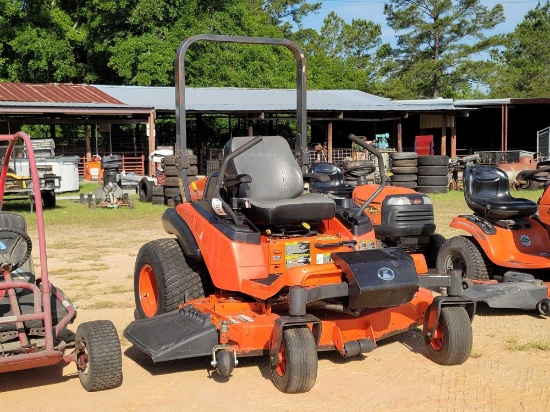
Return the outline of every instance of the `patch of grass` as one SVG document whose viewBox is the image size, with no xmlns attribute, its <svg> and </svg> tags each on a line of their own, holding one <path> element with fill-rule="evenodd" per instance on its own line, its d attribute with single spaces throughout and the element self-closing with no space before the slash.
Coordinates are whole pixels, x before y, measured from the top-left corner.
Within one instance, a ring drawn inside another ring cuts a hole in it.
<svg viewBox="0 0 550 412">
<path fill-rule="evenodd" d="M 486 335 L 488 337 L 494 338 L 496 336 L 495 332 L 491 332 Z"/>
<path fill-rule="evenodd" d="M 83 278 L 83 276 L 81 275 L 72 275 L 67 277 L 66 276 L 66 280 L 79 280 Z"/>
<path fill-rule="evenodd" d="M 93 270 L 98 271 L 102 271 L 110 269 L 110 266 L 108 264 L 102 263 L 98 263 L 93 266 Z"/>
<path fill-rule="evenodd" d="M 470 357 L 470 358 L 477 359 L 481 357 L 482 355 L 482 353 L 480 352 L 471 352 Z"/>
<path fill-rule="evenodd" d="M 511 337 L 506 342 L 506 349 L 513 351 L 524 351 L 536 349 L 539 350 L 546 351 L 550 350 L 550 340 L 539 340 L 531 342 L 520 343 L 516 337 Z"/>
<path fill-rule="evenodd" d="M 91 254 L 81 255 L 77 257 L 70 258 L 67 262 L 70 263 L 77 263 L 83 261 L 94 261 L 94 262 L 100 259 L 103 255 L 102 253 L 97 252 Z"/>
<path fill-rule="evenodd" d="M 129 279 L 133 279 L 134 277 L 133 273 L 130 273 L 126 275 L 126 278 Z"/>
<path fill-rule="evenodd" d="M 74 249 L 79 246 L 76 242 L 66 241 L 59 241 L 48 244 L 48 249 L 52 250 L 67 249 Z"/>
<path fill-rule="evenodd" d="M 74 270 L 70 268 L 59 268 L 61 269 L 49 270 L 48 272 L 49 276 L 64 276 L 70 273 L 74 272 Z"/>
<path fill-rule="evenodd" d="M 88 309 L 96 310 L 101 309 L 108 309 L 117 308 L 121 306 L 115 302 L 109 301 L 101 300 L 87 306 Z"/>
<path fill-rule="evenodd" d="M 70 297 L 70 300 L 73 302 L 78 302 L 79 300 L 88 299 L 89 299 L 96 294 L 92 291 L 88 290 L 81 290 L 80 292 L 75 294 Z"/>
<path fill-rule="evenodd" d="M 121 285 L 111 285 L 106 290 L 105 288 L 104 293 L 109 294 L 118 294 L 128 292 L 132 292 L 133 288 Z"/>
</svg>

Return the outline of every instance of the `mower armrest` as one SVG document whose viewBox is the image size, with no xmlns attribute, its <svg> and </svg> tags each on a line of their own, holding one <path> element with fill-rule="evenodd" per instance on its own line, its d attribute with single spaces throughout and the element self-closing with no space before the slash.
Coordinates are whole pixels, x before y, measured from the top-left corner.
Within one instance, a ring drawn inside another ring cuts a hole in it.
<svg viewBox="0 0 550 412">
<path fill-rule="evenodd" d="M 331 178 L 327 175 L 323 173 L 304 173 L 303 176 L 304 181 L 312 181 L 325 182 L 329 182 Z"/>
<path fill-rule="evenodd" d="M 239 184 L 245 183 L 249 183 L 253 182 L 251 176 L 244 174 L 240 174 L 238 175 L 227 175 L 224 180 L 224 186 L 226 187 L 230 187 Z"/>
</svg>

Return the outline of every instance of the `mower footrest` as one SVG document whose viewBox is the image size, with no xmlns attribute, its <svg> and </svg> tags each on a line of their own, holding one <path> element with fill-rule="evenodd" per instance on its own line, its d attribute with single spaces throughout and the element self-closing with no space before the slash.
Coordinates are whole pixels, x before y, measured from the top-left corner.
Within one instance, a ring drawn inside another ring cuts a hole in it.
<svg viewBox="0 0 550 412">
<path fill-rule="evenodd" d="M 481 285 L 476 285 L 464 291 L 463 296 L 468 297 L 478 302 L 483 302 L 492 308 L 502 308 L 517 309 L 532 310 L 536 308 L 538 302 L 548 297 L 548 288 L 543 284 L 539 284 L 528 282 L 509 282 L 505 283 L 500 283 Z"/>
<path fill-rule="evenodd" d="M 196 310 L 191 306 L 187 306 L 180 310 L 151 318 L 133 321 L 124 331 L 124 335 L 132 344 L 151 357 L 154 362 L 160 362 L 170 360 L 212 355 L 212 347 L 218 344 L 218 333 L 216 328 L 211 322 L 209 316 Z"/>
</svg>

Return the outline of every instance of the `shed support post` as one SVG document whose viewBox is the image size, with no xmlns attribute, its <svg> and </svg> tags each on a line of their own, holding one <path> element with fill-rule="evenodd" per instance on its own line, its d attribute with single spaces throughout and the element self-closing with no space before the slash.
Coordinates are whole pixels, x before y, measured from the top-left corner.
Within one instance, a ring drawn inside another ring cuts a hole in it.
<svg viewBox="0 0 550 412">
<path fill-rule="evenodd" d="M 397 126 L 397 152 L 401 152 L 403 151 L 402 134 L 402 121 L 401 117 L 398 121 Z"/>
<path fill-rule="evenodd" d="M 328 163 L 332 163 L 333 143 L 333 123 L 329 121 L 327 129 L 327 133 L 328 159 Z"/>
<path fill-rule="evenodd" d="M 155 137 L 155 125 L 154 120 L 155 116 L 155 112 L 154 110 L 150 112 L 148 119 L 148 146 L 149 152 L 148 150 L 147 156 L 149 159 L 149 175 L 154 176 L 155 171 L 155 167 L 151 157 L 150 156 L 155 149 L 156 144 Z"/>
<path fill-rule="evenodd" d="M 457 156 L 456 149 L 456 125 L 455 123 L 453 127 L 451 127 L 451 142 L 450 157 L 452 158 Z M 454 120 L 456 121 L 456 117 Z"/>
<path fill-rule="evenodd" d="M 90 162 L 91 160 L 91 151 L 90 132 L 90 125 L 86 124 L 85 126 L 84 124 L 85 145 L 85 149 L 86 153 L 85 154 L 86 162 Z"/>
<path fill-rule="evenodd" d="M 502 119 L 501 146 L 501 150 L 503 151 L 507 151 L 508 135 L 508 105 L 502 105 L 501 109 L 502 111 Z"/>
<path fill-rule="evenodd" d="M 441 142 L 441 155 L 446 155 L 446 151 L 447 151 L 446 147 L 447 139 L 447 134 L 446 128 L 447 130 L 447 116 L 443 114 L 442 119 L 442 126 L 441 133 L 442 131 Z"/>
</svg>

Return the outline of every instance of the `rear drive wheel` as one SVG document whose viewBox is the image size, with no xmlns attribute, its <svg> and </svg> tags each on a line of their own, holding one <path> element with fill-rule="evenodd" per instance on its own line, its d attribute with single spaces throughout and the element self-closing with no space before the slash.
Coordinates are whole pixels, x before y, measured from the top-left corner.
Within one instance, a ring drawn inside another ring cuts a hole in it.
<svg viewBox="0 0 550 412">
<path fill-rule="evenodd" d="M 120 343 L 116 329 L 111 321 L 103 320 L 86 322 L 78 326 L 75 340 L 77 352 L 77 368 L 80 381 L 86 391 L 91 392 L 111 389 L 120 386 L 123 380 L 122 371 L 122 357 Z"/>
<path fill-rule="evenodd" d="M 447 274 L 454 269 L 462 271 L 462 277 L 467 278 L 484 281 L 490 279 L 493 275 L 495 270 L 495 266 L 487 257 L 479 245 L 475 243 L 472 237 L 466 236 L 456 236 L 448 240 L 442 245 L 437 258 L 436 265 L 438 272 Z"/>
<path fill-rule="evenodd" d="M 469 357 L 472 349 L 473 337 L 471 322 L 467 312 L 463 307 L 458 306 L 442 307 L 438 326 L 431 337 L 426 336 L 424 337 L 429 357 L 436 363 L 442 365 L 459 365 L 465 362 Z"/>
<path fill-rule="evenodd" d="M 273 381 L 276 387 L 284 393 L 301 393 L 308 392 L 314 385 L 317 377 L 318 363 L 317 348 L 315 340 L 311 331 L 308 327 L 292 327 L 283 330 L 283 336 L 280 349 L 278 355 L 278 362 L 275 366 L 271 366 Z"/>
<path fill-rule="evenodd" d="M 208 270 L 203 262 L 198 262 L 184 255 L 182 248 L 177 240 L 172 238 L 153 240 L 141 247 L 137 257 L 134 273 L 134 292 L 137 315 L 138 319 L 148 318 L 177 309 L 178 305 L 187 301 L 203 297 L 212 291 L 212 286 Z"/>
</svg>

